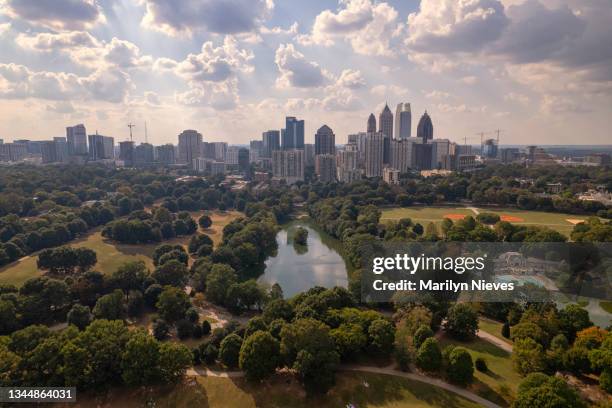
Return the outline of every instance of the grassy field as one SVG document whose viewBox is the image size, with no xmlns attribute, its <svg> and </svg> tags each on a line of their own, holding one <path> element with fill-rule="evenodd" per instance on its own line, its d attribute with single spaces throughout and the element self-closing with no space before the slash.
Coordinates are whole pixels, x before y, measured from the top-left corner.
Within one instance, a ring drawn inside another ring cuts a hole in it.
<svg viewBox="0 0 612 408">
<path fill-rule="evenodd" d="M 486 361 L 489 371 L 485 373 L 474 370 L 475 381 L 470 387 L 471 390 L 484 398 L 502 405 L 508 405 L 514 396 L 521 378 L 514 370 L 512 366 L 511 354 L 486 341 L 478 339 L 468 342 L 458 342 L 447 337 L 443 337 L 440 342 L 442 348 L 450 344 L 466 348 L 474 360 L 478 357 L 483 357 Z"/>
<path fill-rule="evenodd" d="M 531 225 L 548 227 L 568 236 L 572 231 L 574 224 L 569 221 L 584 220 L 585 216 L 580 216 L 568 214 L 531 211 L 527 211 L 510 208 L 477 208 L 476 210 L 481 213 L 485 212 L 496 214 L 503 218 L 507 218 L 511 222 L 518 225 Z M 411 218 L 414 222 L 418 222 L 424 225 L 430 222 L 439 223 L 443 218 L 448 216 L 457 217 L 464 215 L 469 215 L 476 216 L 476 212 L 469 208 L 463 207 L 408 207 L 406 208 L 396 208 L 384 209 L 382 212 L 381 221 L 390 220 L 397 220 L 403 218 Z"/>
<path fill-rule="evenodd" d="M 479 406 L 457 395 L 426 384 L 396 377 L 377 374 L 361 373 L 338 373 L 336 386 L 325 396 L 307 398 L 303 389 L 293 378 L 287 375 L 280 375 L 262 384 L 247 384 L 244 379 L 233 379 L 213 377 L 203 377 L 191 378 L 187 383 L 174 387 L 158 387 L 149 392 L 138 390 L 125 390 L 115 391 L 110 395 L 93 399 L 85 397 L 70 407 L 102 406 L 143 407 L 148 401 L 150 406 L 163 407 L 190 407 L 194 406 L 211 408 L 292 407 L 299 408 L 324 407 L 346 407 L 348 403 L 360 408 L 368 407 L 389 408 L 412 407 L 433 407 L 456 408 L 478 407 Z"/>
<path fill-rule="evenodd" d="M 503 323 L 481 317 L 479 320 L 479 329 L 496 337 L 506 342 L 511 344 L 513 342 L 509 339 L 504 338 L 501 334 Z"/>
<path fill-rule="evenodd" d="M 117 244 L 102 238 L 100 228 L 80 239 L 72 241 L 69 245 L 76 247 L 86 247 L 96 251 L 98 261 L 94 269 L 104 273 L 110 273 L 114 271 L 125 262 L 143 260 L 149 269 L 153 270 L 152 254 L 158 243 L 152 244 L 135 245 Z M 40 275 L 36 265 L 37 258 L 36 253 L 21 259 L 0 269 L 0 283 L 12 284 L 18 286 L 22 285 L 26 280 Z M 221 240 L 224 226 L 241 215 L 239 212 L 230 211 L 221 213 L 216 212 L 211 215 L 213 222 L 211 227 L 200 232 L 211 236 L 216 246 Z M 187 245 L 189 237 L 180 237 L 163 242 L 165 243 Z M 203 213 L 197 212 L 191 214 L 196 220 Z"/>
<path fill-rule="evenodd" d="M 599 304 L 602 309 L 611 314 L 612 314 L 612 301 L 600 301 Z"/>
</svg>

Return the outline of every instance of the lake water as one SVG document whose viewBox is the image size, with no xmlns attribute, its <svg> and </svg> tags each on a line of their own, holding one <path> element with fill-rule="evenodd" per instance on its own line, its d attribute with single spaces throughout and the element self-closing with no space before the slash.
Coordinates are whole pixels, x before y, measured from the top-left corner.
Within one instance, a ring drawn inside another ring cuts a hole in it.
<svg viewBox="0 0 612 408">
<path fill-rule="evenodd" d="M 264 274 L 259 278 L 259 282 L 271 285 L 276 283 L 280 285 L 286 299 L 315 286 L 330 287 L 338 286 L 347 287 L 348 281 L 346 264 L 340 253 L 342 244 L 306 220 L 297 220 L 284 225 L 277 235 L 278 253 L 267 260 Z M 306 228 L 308 232 L 307 246 L 293 245 L 293 235 L 299 226 Z"/>
</svg>

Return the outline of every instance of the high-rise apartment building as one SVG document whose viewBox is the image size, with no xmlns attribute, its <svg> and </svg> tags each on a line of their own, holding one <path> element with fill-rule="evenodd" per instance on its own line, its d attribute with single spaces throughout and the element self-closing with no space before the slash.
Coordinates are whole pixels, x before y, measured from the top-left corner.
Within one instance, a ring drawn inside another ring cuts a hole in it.
<svg viewBox="0 0 612 408">
<path fill-rule="evenodd" d="M 398 139 L 391 141 L 391 162 L 390 164 L 393 169 L 399 170 L 400 173 L 405 173 L 414 167 L 414 150 L 415 138 L 409 138 L 405 139 Z"/>
<path fill-rule="evenodd" d="M 261 157 L 272 158 L 272 151 L 280 150 L 280 132 L 277 130 L 269 130 L 262 133 L 263 147 L 263 156 Z"/>
<path fill-rule="evenodd" d="M 318 129 L 315 135 L 315 155 L 335 155 L 335 136 L 331 128 L 326 125 L 324 125 Z"/>
<path fill-rule="evenodd" d="M 315 148 L 314 144 L 305 144 L 304 147 L 304 162 L 305 166 L 314 166 L 315 154 Z"/>
<path fill-rule="evenodd" d="M 106 136 L 96 134 L 94 135 L 88 135 L 89 153 L 89 159 L 94 161 L 98 160 L 109 159 L 114 159 L 114 138 Z"/>
<path fill-rule="evenodd" d="M 374 133 L 368 133 L 365 139 L 365 173 L 366 177 L 381 177 L 384 164 L 383 160 L 384 156 L 384 135 L 380 132 L 376 132 Z"/>
<path fill-rule="evenodd" d="M 336 181 L 336 159 L 335 155 L 329 154 L 320 154 L 315 156 L 315 172 L 317 176 L 319 181 L 324 182 L 332 182 Z"/>
<path fill-rule="evenodd" d="M 304 149 L 295 149 L 293 150 L 288 150 L 274 151 L 272 154 L 272 158 L 273 176 L 278 179 L 285 179 L 287 184 L 294 184 L 295 182 L 304 180 Z"/>
<path fill-rule="evenodd" d="M 433 169 L 443 169 L 445 161 L 445 156 L 449 156 L 451 153 L 451 142 L 447 139 L 432 139 L 430 142 L 432 146 L 432 162 L 431 164 Z"/>
<path fill-rule="evenodd" d="M 214 146 L 214 152 L 215 150 L 214 159 L 217 161 L 225 162 L 226 160 L 228 145 L 226 142 L 213 142 Z"/>
<path fill-rule="evenodd" d="M 285 127 L 282 132 L 282 150 L 300 149 L 304 149 L 304 120 L 299 120 L 294 117 L 286 117 Z"/>
<path fill-rule="evenodd" d="M 354 145 L 346 145 L 344 150 L 338 151 L 336 157 L 337 179 L 341 182 L 349 183 L 359 179 L 362 173 L 358 169 L 358 155 L 357 146 L 353 144 Z"/>
<path fill-rule="evenodd" d="M 154 149 L 156 149 L 156 154 L 157 160 L 160 164 L 165 165 L 172 165 L 176 163 L 175 153 L 175 149 L 174 145 L 170 144 L 166 144 L 164 145 L 158 146 Z"/>
<path fill-rule="evenodd" d="M 395 139 L 403 139 L 410 138 L 411 136 L 412 119 L 410 103 L 399 103 L 396 108 L 394 128 Z"/>
<path fill-rule="evenodd" d="M 249 151 L 249 162 L 256 162 L 261 158 L 263 157 L 264 145 L 263 141 L 261 140 L 252 140 L 251 142 L 250 140 Z"/>
<path fill-rule="evenodd" d="M 123 163 L 124 167 L 130 167 L 134 166 L 134 141 L 124 141 L 119 143 L 119 158 Z"/>
<path fill-rule="evenodd" d="M 142 143 L 134 148 L 134 164 L 137 166 L 142 166 L 149 165 L 154 162 L 154 145 L 147 143 Z"/>
<path fill-rule="evenodd" d="M 69 154 L 72 155 L 88 155 L 86 127 L 82 124 L 79 124 L 74 126 L 66 128 L 66 136 Z"/>
<path fill-rule="evenodd" d="M 225 161 L 228 166 L 232 166 L 236 168 L 237 168 L 239 162 L 238 158 L 239 148 L 238 146 L 228 146 L 227 151 L 226 159 Z"/>
<path fill-rule="evenodd" d="M 202 139 L 202 135 L 195 130 L 185 130 L 178 136 L 179 156 L 179 163 L 187 164 L 191 167 L 193 167 L 194 159 L 200 156 L 201 147 Z"/>
</svg>

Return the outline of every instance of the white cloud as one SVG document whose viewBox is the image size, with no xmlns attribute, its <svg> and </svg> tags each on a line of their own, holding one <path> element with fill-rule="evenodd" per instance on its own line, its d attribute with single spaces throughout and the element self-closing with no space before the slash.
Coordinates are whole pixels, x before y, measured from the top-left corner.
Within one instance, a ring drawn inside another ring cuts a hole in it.
<svg viewBox="0 0 612 408">
<path fill-rule="evenodd" d="M 11 23 L 1 23 L 0 26 L 0 37 L 8 33 L 11 29 Z"/>
<path fill-rule="evenodd" d="M 239 98 L 236 78 L 221 82 L 211 82 L 200 84 L 185 92 L 176 95 L 177 102 L 184 105 L 198 108 L 205 107 L 211 107 L 218 110 L 229 110 L 235 108 L 239 102 Z"/>
<path fill-rule="evenodd" d="M 170 35 L 186 34 L 190 35 L 197 30 L 223 34 L 234 34 L 255 31 L 269 15 L 275 6 L 272 0 L 183 0 L 179 1 L 169 0 L 142 0 L 147 8 L 141 24 L 150 29 L 160 31 Z"/>
<path fill-rule="evenodd" d="M 284 29 L 281 27 L 274 27 L 270 28 L 263 26 L 260 27 L 260 33 L 266 35 L 297 35 L 299 26 L 298 22 L 294 22 L 288 29 Z"/>
<path fill-rule="evenodd" d="M 517 103 L 523 105 L 528 105 L 530 100 L 529 97 L 523 94 L 518 93 L 514 92 L 510 92 L 504 96 L 504 100 Z"/>
<path fill-rule="evenodd" d="M 428 92 L 425 93 L 425 97 L 428 99 L 448 99 L 452 96 L 447 92 L 435 90 Z"/>
<path fill-rule="evenodd" d="M 478 80 L 478 78 L 474 76 L 466 76 L 461 78 L 460 77 L 460 81 L 466 84 L 471 85 L 475 84 Z"/>
<path fill-rule="evenodd" d="M 546 94 L 542 99 L 540 108 L 543 113 L 551 115 L 569 113 L 585 113 L 590 111 L 589 108 L 565 96 Z"/>
<path fill-rule="evenodd" d="M 336 83 L 340 86 L 351 89 L 357 89 L 365 87 L 366 83 L 364 78 L 359 70 L 344 69 L 341 74 Z"/>
<path fill-rule="evenodd" d="M 104 70 L 100 69 L 88 76 L 80 77 L 72 73 L 40 71 L 34 72 L 24 66 L 11 63 L 12 64 L 0 64 L 0 98 L 14 99 L 37 98 L 51 100 L 66 100 L 70 99 L 87 100 L 97 100 L 117 103 L 123 101 L 131 87 L 131 83 L 128 75 L 117 69 Z"/>
<path fill-rule="evenodd" d="M 37 0 L 0 0 L 0 14 L 5 14 L 14 19 L 20 19 L 28 22 L 32 24 L 62 30 L 80 30 L 92 27 L 97 24 L 105 22 L 105 17 L 101 8 L 95 0 L 55 0 L 51 1 Z"/>
<path fill-rule="evenodd" d="M 390 44 L 393 37 L 397 36 L 401 27 L 397 22 L 398 12 L 387 3 L 374 3 L 370 0 L 341 0 L 339 10 L 335 13 L 330 10 L 325 10 L 316 17 L 311 33 L 298 36 L 297 40 L 300 44 L 307 45 L 312 44 L 330 46 L 340 39 L 349 41 L 354 51 L 360 54 L 386 56 L 393 55 L 393 48 Z"/>
<path fill-rule="evenodd" d="M 308 61 L 303 54 L 296 50 L 293 44 L 281 44 L 276 51 L 275 56 L 275 62 L 281 74 L 277 79 L 277 85 L 282 88 L 290 87 L 303 88 L 314 88 L 322 86 L 329 80 L 329 76 L 316 62 Z"/>
</svg>

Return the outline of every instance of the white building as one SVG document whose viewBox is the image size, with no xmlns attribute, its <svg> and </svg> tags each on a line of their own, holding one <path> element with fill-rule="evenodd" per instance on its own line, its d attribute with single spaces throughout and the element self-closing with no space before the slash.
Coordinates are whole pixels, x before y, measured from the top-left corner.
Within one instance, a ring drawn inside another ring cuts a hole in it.
<svg viewBox="0 0 612 408">
<path fill-rule="evenodd" d="M 371 132 L 373 133 L 368 133 L 365 139 L 365 173 L 366 177 L 381 177 L 383 173 L 384 145 L 384 136 L 382 132 Z"/>
<path fill-rule="evenodd" d="M 329 154 L 321 154 L 315 156 L 315 172 L 320 182 L 331 182 L 336 181 L 336 159 L 335 155 Z"/>
<path fill-rule="evenodd" d="M 304 180 L 304 167 L 305 163 L 304 150 L 300 149 L 296 149 L 292 150 L 273 151 L 272 156 L 273 177 L 279 179 L 285 179 L 287 184 L 294 184 L 295 182 Z"/>
<path fill-rule="evenodd" d="M 384 168 L 383 173 L 383 181 L 389 184 L 399 185 L 400 181 L 399 176 L 400 175 L 400 171 L 396 169 L 388 168 Z"/>
</svg>

